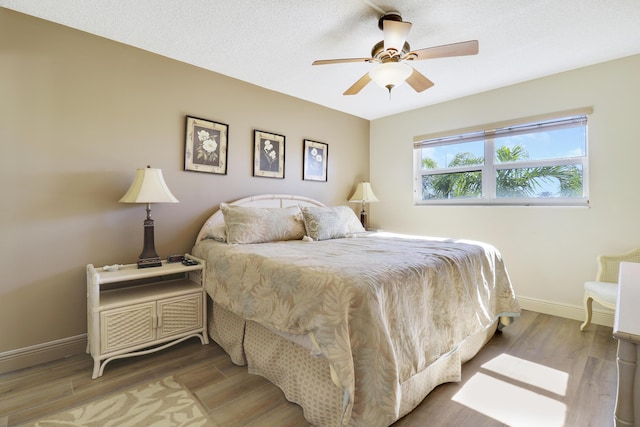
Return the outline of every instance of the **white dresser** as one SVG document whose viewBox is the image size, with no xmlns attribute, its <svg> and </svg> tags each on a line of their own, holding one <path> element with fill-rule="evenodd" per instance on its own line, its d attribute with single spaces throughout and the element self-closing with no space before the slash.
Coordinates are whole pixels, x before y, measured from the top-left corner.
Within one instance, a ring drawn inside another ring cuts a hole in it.
<svg viewBox="0 0 640 427">
<path fill-rule="evenodd" d="M 620 266 L 618 295 L 613 332 L 614 337 L 618 340 L 617 362 L 618 370 L 618 386 L 614 421 L 616 427 L 629 426 L 640 426 L 640 365 L 640 315 L 640 263 L 634 263 L 622 262 Z"/>
</svg>

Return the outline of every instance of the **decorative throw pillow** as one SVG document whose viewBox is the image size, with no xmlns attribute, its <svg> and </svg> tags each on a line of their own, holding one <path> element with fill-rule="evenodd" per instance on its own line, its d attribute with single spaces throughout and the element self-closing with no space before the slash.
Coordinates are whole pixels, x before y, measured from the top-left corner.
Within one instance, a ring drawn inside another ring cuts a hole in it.
<svg viewBox="0 0 640 427">
<path fill-rule="evenodd" d="M 226 227 L 223 223 L 219 225 L 213 226 L 208 227 L 204 235 L 204 239 L 212 239 L 221 242 L 226 242 Z"/>
<path fill-rule="evenodd" d="M 287 240 L 301 240 L 304 236 L 305 230 L 301 212 L 299 207 L 295 206 L 284 208 L 266 208 L 237 206 L 221 203 L 220 208 L 223 214 L 226 226 L 226 237 L 227 243 L 260 243 Z"/>
<path fill-rule="evenodd" d="M 352 209 L 347 206 L 338 206 L 336 207 L 301 207 L 302 212 L 307 235 L 315 240 L 323 240 L 347 237 L 348 234 L 365 231 Z"/>
</svg>

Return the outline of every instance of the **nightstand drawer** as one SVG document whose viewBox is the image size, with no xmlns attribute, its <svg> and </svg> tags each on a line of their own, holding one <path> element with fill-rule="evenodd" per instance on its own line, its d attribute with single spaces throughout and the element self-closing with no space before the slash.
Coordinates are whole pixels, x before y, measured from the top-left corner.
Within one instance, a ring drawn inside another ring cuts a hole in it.
<svg viewBox="0 0 640 427">
<path fill-rule="evenodd" d="M 203 300 L 202 291 L 186 297 L 169 299 L 158 302 L 158 316 L 159 320 L 158 331 L 158 339 L 189 332 L 203 327 L 203 315 L 202 317 Z"/>
<path fill-rule="evenodd" d="M 117 350 L 143 344 L 155 340 L 155 327 L 156 319 L 155 312 L 156 302 L 150 302 L 130 306 L 123 308 L 103 311 L 100 314 L 101 354 L 106 354 Z"/>
</svg>

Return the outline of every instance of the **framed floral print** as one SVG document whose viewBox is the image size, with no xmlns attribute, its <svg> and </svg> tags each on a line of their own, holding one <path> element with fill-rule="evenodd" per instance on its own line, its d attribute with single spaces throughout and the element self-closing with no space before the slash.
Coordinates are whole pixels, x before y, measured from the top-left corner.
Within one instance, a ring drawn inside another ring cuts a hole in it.
<svg viewBox="0 0 640 427">
<path fill-rule="evenodd" d="M 253 176 L 261 177 L 284 178 L 285 152 L 285 136 L 257 130 L 254 130 L 254 147 L 253 170 Z"/>
<path fill-rule="evenodd" d="M 227 173 L 227 162 L 228 134 L 229 128 L 226 124 L 214 122 L 209 120 L 188 116 L 187 115 L 186 120 L 185 161 L 185 170 L 211 173 L 223 175 Z"/>
<path fill-rule="evenodd" d="M 303 180 L 320 181 L 327 181 L 328 146 L 328 144 L 305 139 L 303 142 Z"/>
</svg>

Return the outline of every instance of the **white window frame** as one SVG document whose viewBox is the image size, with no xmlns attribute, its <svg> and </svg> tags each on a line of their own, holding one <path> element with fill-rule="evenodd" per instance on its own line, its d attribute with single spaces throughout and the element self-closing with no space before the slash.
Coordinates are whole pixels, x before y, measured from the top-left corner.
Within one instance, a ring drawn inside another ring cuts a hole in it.
<svg viewBox="0 0 640 427">
<path fill-rule="evenodd" d="M 414 137 L 414 205 L 497 205 L 520 206 L 589 206 L 589 159 L 588 116 L 593 111 L 589 108 L 575 110 L 487 125 L 479 127 Z M 517 134 L 517 128 L 526 124 L 546 126 L 545 124 L 560 120 L 580 119 L 584 119 L 586 130 L 585 155 L 581 156 L 539 160 L 523 161 L 504 163 L 496 163 L 495 154 L 495 135 L 507 133 Z M 582 180 L 583 192 L 582 197 L 564 197 L 496 198 L 496 178 L 498 169 L 525 168 L 540 166 L 555 166 L 558 165 L 582 165 Z M 471 198 L 439 199 L 422 200 L 422 180 L 424 175 L 450 174 L 460 172 L 472 172 L 480 171 L 482 175 L 482 196 Z M 484 141 L 484 164 L 423 170 L 422 165 L 422 148 L 456 144 L 467 141 L 476 140 Z"/>
</svg>

